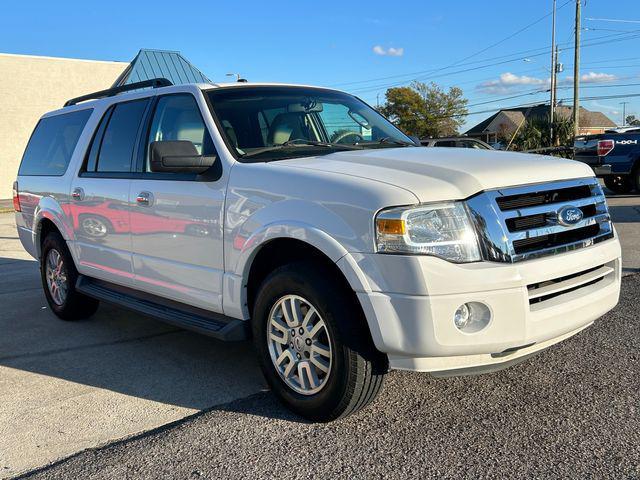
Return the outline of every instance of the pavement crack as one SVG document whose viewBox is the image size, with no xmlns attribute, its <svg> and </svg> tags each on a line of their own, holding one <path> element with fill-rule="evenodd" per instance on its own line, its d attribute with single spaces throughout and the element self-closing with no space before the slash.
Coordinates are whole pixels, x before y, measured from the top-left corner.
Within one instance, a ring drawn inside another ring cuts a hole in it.
<svg viewBox="0 0 640 480">
<path fill-rule="evenodd" d="M 79 351 L 99 347 L 103 347 L 116 345 L 147 340 L 185 331 L 180 329 L 173 329 L 168 331 L 132 338 L 116 340 L 108 342 L 100 342 L 91 344 L 72 347 L 47 350 L 40 352 L 28 353 L 16 355 L 11 355 L 0 357 L 0 362 L 3 362 L 17 360 L 25 358 L 33 358 L 70 352 L 75 351 Z"/>
</svg>

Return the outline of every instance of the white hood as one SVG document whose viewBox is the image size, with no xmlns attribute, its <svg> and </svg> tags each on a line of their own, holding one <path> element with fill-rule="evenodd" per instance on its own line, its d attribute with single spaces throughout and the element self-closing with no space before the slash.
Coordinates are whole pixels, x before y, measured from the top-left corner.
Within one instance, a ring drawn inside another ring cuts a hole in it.
<svg viewBox="0 0 640 480">
<path fill-rule="evenodd" d="M 421 202 L 462 199 L 484 190 L 527 184 L 593 176 L 591 169 L 581 162 L 546 156 L 488 150 L 448 148 L 386 148 L 371 150 L 358 150 L 335 153 L 323 156 L 299 158 L 274 162 L 280 165 L 336 173 L 374 180 L 398 186 L 413 192 Z"/>
</svg>

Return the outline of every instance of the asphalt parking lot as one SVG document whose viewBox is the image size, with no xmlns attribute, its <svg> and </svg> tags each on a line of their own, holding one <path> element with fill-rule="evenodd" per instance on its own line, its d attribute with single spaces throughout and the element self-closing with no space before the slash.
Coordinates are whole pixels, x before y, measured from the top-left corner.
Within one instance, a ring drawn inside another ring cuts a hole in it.
<svg viewBox="0 0 640 480">
<path fill-rule="evenodd" d="M 35 478 L 216 478 L 309 477 L 370 478 L 514 476 L 555 477 L 640 477 L 640 369 L 640 326 L 638 320 L 640 273 L 640 196 L 620 196 L 609 199 L 614 220 L 622 241 L 625 277 L 620 305 L 585 332 L 516 367 L 490 376 L 438 379 L 422 374 L 395 372 L 389 375 L 383 392 L 372 407 L 346 420 L 327 425 L 306 424 L 279 406 L 265 389 L 249 344 L 225 344 L 104 305 L 92 319 L 77 323 L 60 322 L 48 311 L 41 291 L 36 263 L 23 252 L 17 240 L 11 214 L 0 215 L 0 345 L 0 478 L 26 473 Z"/>
</svg>

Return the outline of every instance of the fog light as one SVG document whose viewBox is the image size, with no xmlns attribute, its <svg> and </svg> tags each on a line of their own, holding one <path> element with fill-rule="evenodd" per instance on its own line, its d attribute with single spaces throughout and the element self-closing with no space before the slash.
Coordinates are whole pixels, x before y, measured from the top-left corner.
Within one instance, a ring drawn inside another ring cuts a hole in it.
<svg viewBox="0 0 640 480">
<path fill-rule="evenodd" d="M 489 309 L 485 304 L 478 302 L 470 302 L 462 305 L 455 311 L 453 320 L 456 327 L 461 331 L 465 333 L 475 333 L 485 328 L 489 323 L 491 319 L 491 313 Z"/>
<path fill-rule="evenodd" d="M 454 315 L 454 322 L 457 328 L 462 330 L 466 327 L 469 321 L 470 315 L 470 311 L 467 304 L 462 304 L 456 311 Z"/>
</svg>

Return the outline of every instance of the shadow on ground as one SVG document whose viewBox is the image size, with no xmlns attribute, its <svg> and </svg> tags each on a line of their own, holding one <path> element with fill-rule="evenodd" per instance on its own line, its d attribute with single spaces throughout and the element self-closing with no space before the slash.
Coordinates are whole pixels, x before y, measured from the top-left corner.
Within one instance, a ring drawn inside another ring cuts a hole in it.
<svg viewBox="0 0 640 480">
<path fill-rule="evenodd" d="M 67 323 L 58 319 L 48 308 L 42 291 L 36 262 L 0 258 L 2 276 L 0 280 L 0 347 L 0 365 L 164 403 L 194 409 L 203 409 L 215 404 L 217 399 L 226 400 L 261 390 L 263 383 L 250 342 L 226 343 L 179 329 L 119 308 L 103 304 L 91 319 Z"/>
</svg>

